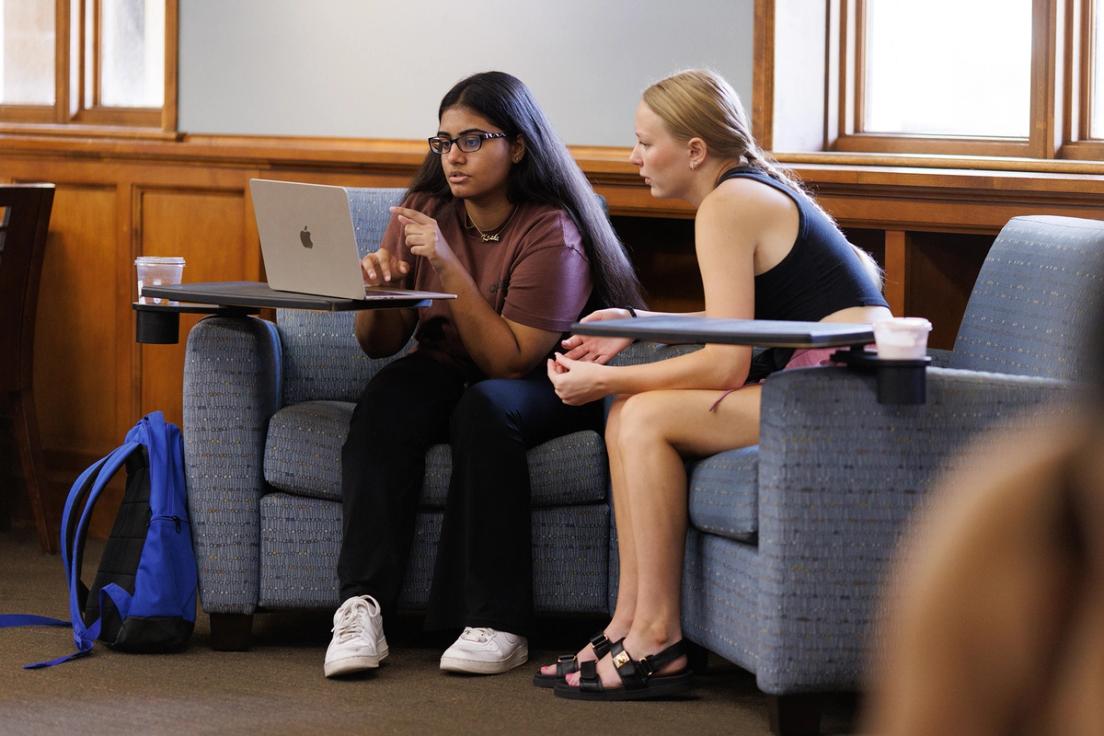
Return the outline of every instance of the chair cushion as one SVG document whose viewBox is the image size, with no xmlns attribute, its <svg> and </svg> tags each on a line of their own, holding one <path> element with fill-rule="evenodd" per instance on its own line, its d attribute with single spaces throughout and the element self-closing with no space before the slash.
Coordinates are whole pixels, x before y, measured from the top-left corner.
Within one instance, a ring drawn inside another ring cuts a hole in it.
<svg viewBox="0 0 1104 736">
<path fill-rule="evenodd" d="M 285 407 L 270 418 L 265 449 L 264 472 L 266 482 L 275 488 L 292 494 L 339 500 L 341 496 L 341 453 L 354 407 L 352 403 L 337 401 L 309 401 Z M 594 431 L 582 431 L 553 439 L 530 450 L 528 456 L 533 506 L 561 506 L 600 502 L 606 499 L 607 477 L 606 453 L 600 436 Z M 437 508 L 444 506 L 451 469 L 451 454 L 447 445 L 437 445 L 427 452 L 422 507 Z"/>
<path fill-rule="evenodd" d="M 700 531 L 740 541 L 754 541 L 758 530 L 758 445 L 722 452 L 692 464 L 690 469 L 689 512 L 691 525 Z"/>
</svg>

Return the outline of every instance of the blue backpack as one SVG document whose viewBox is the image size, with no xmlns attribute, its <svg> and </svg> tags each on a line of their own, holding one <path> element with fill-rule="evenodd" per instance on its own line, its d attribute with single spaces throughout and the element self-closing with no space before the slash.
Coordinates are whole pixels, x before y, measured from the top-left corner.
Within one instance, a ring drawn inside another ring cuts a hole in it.
<svg viewBox="0 0 1104 736">
<path fill-rule="evenodd" d="M 89 654 L 97 638 L 116 650 L 131 652 L 172 652 L 186 647 L 195 622 L 197 574 L 187 513 L 182 441 L 179 429 L 156 411 L 142 418 L 127 434 L 125 443 L 85 470 L 72 485 L 64 509 L 61 526 L 61 554 L 69 589 L 70 622 L 39 616 L 17 615 L 0 616 L 0 626 L 41 625 L 72 626 L 77 652 L 62 657 L 24 666 L 28 669 L 52 666 Z M 104 487 L 125 463 L 127 476 L 125 493 L 91 589 L 80 581 L 84 543 L 93 509 Z"/>
</svg>

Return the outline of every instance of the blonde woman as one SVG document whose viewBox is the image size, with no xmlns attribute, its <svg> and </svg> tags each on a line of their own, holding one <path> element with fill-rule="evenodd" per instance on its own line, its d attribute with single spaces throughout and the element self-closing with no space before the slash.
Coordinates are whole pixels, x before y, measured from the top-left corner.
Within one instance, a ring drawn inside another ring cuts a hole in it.
<svg viewBox="0 0 1104 736">
<path fill-rule="evenodd" d="M 683 460 L 755 444 L 759 438 L 760 382 L 774 371 L 820 364 L 830 350 L 768 350 L 753 361 L 750 347 L 709 345 L 697 352 L 649 364 L 617 367 L 605 364 L 630 341 L 623 339 L 572 336 L 546 368 L 558 395 L 568 405 L 580 405 L 611 394 L 614 398 L 606 429 L 620 556 L 620 587 L 613 617 L 603 632 L 611 647 L 599 660 L 589 644 L 574 659 L 541 669 L 536 684 L 554 684 L 557 696 L 604 700 L 666 697 L 686 691 L 690 684 L 680 622 L 680 589 L 687 521 L 687 479 Z M 695 246 L 704 288 L 706 317 L 869 323 L 892 316 L 880 291 L 880 273 L 871 258 L 848 242 L 829 216 L 811 199 L 795 178 L 762 153 L 751 136 L 740 101 L 728 82 L 711 71 L 690 69 L 649 86 L 635 114 L 636 143 L 630 157 L 656 198 L 679 198 L 695 206 Z M 587 321 L 657 313 L 613 308 L 591 313 Z"/>
</svg>

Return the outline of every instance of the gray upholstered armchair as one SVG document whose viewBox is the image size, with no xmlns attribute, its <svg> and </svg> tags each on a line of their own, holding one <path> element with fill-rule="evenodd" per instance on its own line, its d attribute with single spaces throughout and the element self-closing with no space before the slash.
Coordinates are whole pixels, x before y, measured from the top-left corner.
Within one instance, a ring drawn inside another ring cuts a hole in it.
<svg viewBox="0 0 1104 736">
<path fill-rule="evenodd" d="M 354 404 L 367 381 L 386 361 L 366 358 L 353 337 L 352 314 L 280 310 L 275 323 L 255 319 L 209 318 L 199 323 L 188 336 L 184 384 L 184 434 L 189 501 L 203 609 L 211 615 L 212 641 L 217 648 L 248 647 L 252 616 L 256 611 L 338 606 L 336 566 L 341 533 L 341 450 Z M 579 432 L 541 444 L 529 452 L 533 505 L 534 606 L 538 612 L 606 612 L 610 517 L 605 449 L 597 432 Z M 415 611 L 427 603 L 451 462 L 447 444 L 429 450 L 415 540 L 399 603 Z M 401 189 L 348 189 L 360 252 L 377 247 L 389 217 L 388 207 L 401 200 Z"/>
<path fill-rule="evenodd" d="M 959 460 L 958 452 L 969 439 L 994 423 L 1012 421 L 1027 408 L 1062 398 L 1080 377 L 1079 346 L 1086 327 L 1081 319 L 1104 289 L 1104 222 L 1054 217 L 1023 217 L 1010 220 L 993 245 L 977 278 L 953 351 L 940 357 L 945 367 L 928 369 L 927 404 L 915 406 L 877 404 L 875 378 L 842 368 L 795 370 L 773 376 L 764 384 L 760 446 L 718 454 L 695 464 L 691 475 L 690 520 L 683 590 L 683 628 L 690 639 L 755 673 L 760 689 L 772 696 L 772 726 L 780 733 L 816 732 L 820 692 L 858 690 L 883 573 L 905 522 L 936 474 Z"/>
</svg>

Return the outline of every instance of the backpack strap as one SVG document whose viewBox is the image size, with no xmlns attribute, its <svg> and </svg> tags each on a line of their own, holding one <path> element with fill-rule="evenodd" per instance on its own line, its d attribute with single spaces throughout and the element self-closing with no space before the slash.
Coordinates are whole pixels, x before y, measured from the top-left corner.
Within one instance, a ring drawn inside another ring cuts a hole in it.
<svg viewBox="0 0 1104 736">
<path fill-rule="evenodd" d="M 86 491 L 100 469 L 111 456 L 110 454 L 98 460 L 82 472 L 74 482 L 65 503 L 60 532 L 60 554 L 66 574 L 66 582 L 69 583 L 69 549 L 75 530 L 70 528 L 73 508 Z M 41 625 L 46 626 L 72 626 L 72 622 L 50 617 L 28 614 L 1 614 L 0 619 L 0 628 L 6 628 Z"/>
<path fill-rule="evenodd" d="M 87 595 L 87 589 L 80 581 L 81 564 L 88 524 L 95 506 L 104 488 L 130 454 L 142 445 L 136 442 L 128 441 L 85 470 L 73 484 L 66 502 L 61 525 L 61 553 L 69 590 L 70 616 L 74 640 L 77 650 L 71 654 L 46 661 L 25 665 L 24 669 L 36 669 L 56 665 L 89 654 L 100 631 L 101 619 L 86 626 L 82 611 L 82 598 Z M 129 607 L 129 594 L 117 585 L 109 584 L 102 589 L 100 595 L 100 611 L 109 597 L 124 618 Z M 79 508 L 79 521 L 75 522 Z"/>
</svg>

